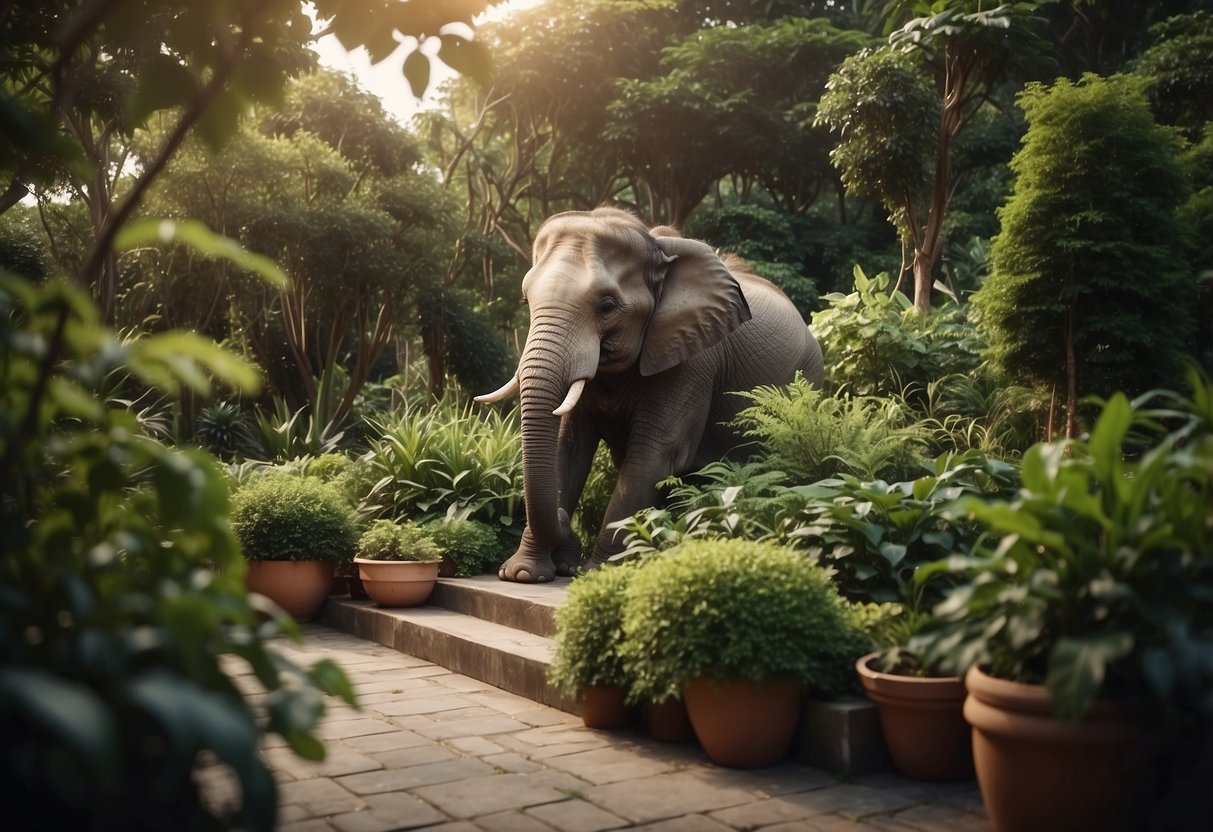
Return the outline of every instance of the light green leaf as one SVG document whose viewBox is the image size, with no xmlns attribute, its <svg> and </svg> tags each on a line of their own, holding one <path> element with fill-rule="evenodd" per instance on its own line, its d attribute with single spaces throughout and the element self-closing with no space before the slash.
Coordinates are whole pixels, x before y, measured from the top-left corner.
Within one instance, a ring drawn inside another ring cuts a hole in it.
<svg viewBox="0 0 1213 832">
<path fill-rule="evenodd" d="M 154 245 L 183 244 L 204 255 L 225 259 L 242 269 L 254 274 L 276 288 L 285 288 L 289 282 L 285 273 L 269 258 L 246 249 L 233 239 L 217 233 L 198 220 L 176 220 L 145 218 L 126 223 L 115 239 L 115 250 L 123 251 L 141 246 Z"/>
</svg>

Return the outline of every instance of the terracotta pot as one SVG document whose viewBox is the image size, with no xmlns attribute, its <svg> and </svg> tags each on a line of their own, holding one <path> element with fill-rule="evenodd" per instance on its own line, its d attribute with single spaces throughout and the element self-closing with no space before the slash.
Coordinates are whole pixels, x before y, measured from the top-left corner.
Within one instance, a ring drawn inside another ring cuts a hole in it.
<svg viewBox="0 0 1213 832">
<path fill-rule="evenodd" d="M 719 765 L 738 768 L 754 768 L 774 765 L 785 757 L 793 739 L 801 710 L 801 687 L 798 680 L 786 679 L 761 682 L 719 682 L 710 678 L 702 678 L 685 685 L 683 696 L 694 731 L 709 758 Z"/>
<path fill-rule="evenodd" d="M 870 666 L 880 654 L 872 653 L 857 660 L 856 669 L 866 693 L 876 704 L 885 741 L 895 766 L 903 776 L 923 780 L 957 780 L 971 778 L 974 774 L 971 731 L 963 716 L 963 706 L 966 693 L 963 681 L 960 677 L 922 677 L 883 673 Z"/>
<path fill-rule="evenodd" d="M 386 607 L 403 607 L 420 605 L 426 601 L 432 592 L 438 577 L 439 561 L 391 561 L 354 558 L 365 592 L 379 605 Z"/>
<path fill-rule="evenodd" d="M 680 699 L 671 699 L 658 703 L 649 703 L 647 710 L 647 724 L 650 735 L 662 742 L 690 742 L 695 740 L 696 736 L 688 714 L 685 702 Z"/>
<path fill-rule="evenodd" d="M 1063 722 L 1055 718 L 1046 688 L 994 678 L 975 668 L 964 677 L 968 692 L 963 715 L 973 727 L 973 752 L 979 786 L 995 832 L 1093 832 L 1123 828 L 1127 821 L 1121 802 L 1134 778 L 1129 765 L 1129 750 L 1138 734 L 1137 724 L 1126 717 L 1116 703 L 1101 700 L 1080 722 Z"/>
<path fill-rule="evenodd" d="M 630 721 L 632 709 L 625 703 L 627 690 L 618 686 L 589 686 L 582 689 L 578 699 L 581 717 L 586 727 L 600 729 L 612 729 L 625 727 Z"/>
<path fill-rule="evenodd" d="M 299 622 L 311 621 L 315 617 L 329 594 L 335 568 L 331 562 L 315 560 L 289 561 L 270 561 L 250 560 L 247 564 L 246 586 L 249 592 L 259 593 L 272 600 Z"/>
</svg>

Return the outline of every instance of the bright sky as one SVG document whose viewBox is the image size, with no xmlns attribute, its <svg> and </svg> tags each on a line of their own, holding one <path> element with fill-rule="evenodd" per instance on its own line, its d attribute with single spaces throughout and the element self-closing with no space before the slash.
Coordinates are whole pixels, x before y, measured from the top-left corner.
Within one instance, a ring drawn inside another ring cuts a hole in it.
<svg viewBox="0 0 1213 832">
<path fill-rule="evenodd" d="M 433 62 L 431 80 L 426 96 L 420 102 L 412 96 L 402 70 L 405 51 L 400 49 L 378 64 L 372 65 L 365 49 L 360 48 L 348 53 L 336 38 L 330 35 L 320 39 L 314 47 L 323 66 L 351 73 L 364 88 L 382 99 L 386 111 L 402 123 L 407 123 L 414 113 L 422 108 L 434 105 L 438 88 L 455 74 L 440 61 Z M 477 24 L 501 19 L 514 11 L 536 6 L 543 0 L 505 0 L 477 19 Z M 437 48 L 437 41 L 425 47 L 427 52 Z"/>
</svg>

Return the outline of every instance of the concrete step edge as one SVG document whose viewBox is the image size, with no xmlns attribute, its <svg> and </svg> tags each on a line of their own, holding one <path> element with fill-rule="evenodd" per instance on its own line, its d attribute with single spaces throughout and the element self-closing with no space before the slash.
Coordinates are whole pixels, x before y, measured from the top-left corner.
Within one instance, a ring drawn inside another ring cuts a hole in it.
<svg viewBox="0 0 1213 832">
<path fill-rule="evenodd" d="M 536 635 L 550 638 L 555 632 L 555 612 L 566 597 L 569 578 L 559 578 L 551 583 L 533 585 L 504 582 L 492 574 L 465 578 L 440 578 L 427 605 L 440 607 Z"/>
<path fill-rule="evenodd" d="M 554 645 L 549 638 L 448 609 L 430 605 L 398 609 L 383 609 L 370 602 L 330 596 L 321 614 L 321 623 L 352 635 L 384 645 L 537 702 L 572 713 L 577 713 L 576 704 L 547 685 L 545 676 Z"/>
</svg>

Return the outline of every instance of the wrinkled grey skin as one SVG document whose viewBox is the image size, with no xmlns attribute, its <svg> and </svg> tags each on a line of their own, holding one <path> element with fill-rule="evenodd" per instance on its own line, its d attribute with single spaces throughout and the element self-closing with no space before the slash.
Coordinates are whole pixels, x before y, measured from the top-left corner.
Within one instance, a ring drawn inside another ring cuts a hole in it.
<svg viewBox="0 0 1213 832">
<path fill-rule="evenodd" d="M 573 572 L 581 560 L 581 543 L 570 534 L 569 521 L 584 486 L 598 442 L 605 440 L 621 472 L 587 568 L 598 566 L 622 547 L 604 527 L 656 502 L 660 480 L 697 469 L 726 455 L 740 440 L 725 426 L 747 402 L 727 393 L 791 381 L 797 370 L 819 386 L 823 377 L 822 352 L 795 307 L 776 286 L 747 272 L 739 261 L 724 262 L 704 243 L 680 238 L 669 228 L 647 230 L 637 217 L 613 208 L 558 214 L 544 222 L 535 240 L 532 266 L 521 286 L 530 308 L 530 330 L 519 366 L 527 525 L 519 549 L 498 571 L 503 580 L 540 583 Z M 563 416 L 552 415 L 577 379 L 588 380 L 577 404 Z"/>
</svg>

